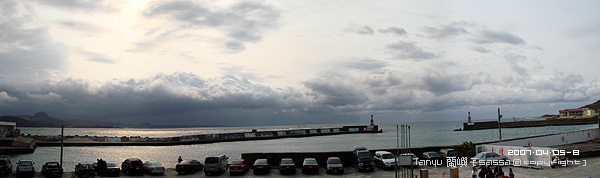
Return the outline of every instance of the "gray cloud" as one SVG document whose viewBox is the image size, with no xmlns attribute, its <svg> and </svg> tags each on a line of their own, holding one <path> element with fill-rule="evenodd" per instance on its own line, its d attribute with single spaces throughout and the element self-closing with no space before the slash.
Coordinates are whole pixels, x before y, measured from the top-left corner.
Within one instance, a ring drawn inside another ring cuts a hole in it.
<svg viewBox="0 0 600 178">
<path fill-rule="evenodd" d="M 389 66 L 388 62 L 368 58 L 367 59 L 363 59 L 356 61 L 351 61 L 345 64 L 345 66 L 356 69 L 367 71 L 379 70 L 385 67 Z"/>
<path fill-rule="evenodd" d="M 491 51 L 486 48 L 480 46 L 476 46 L 471 48 L 474 52 L 475 51 L 481 53 L 488 53 Z"/>
<path fill-rule="evenodd" d="M 357 90 L 352 84 L 345 83 L 339 80 L 317 79 L 305 82 L 304 84 L 313 94 L 315 104 L 323 105 L 333 107 L 339 107 L 359 105 L 365 103 L 369 99 L 362 92 Z"/>
<path fill-rule="evenodd" d="M 365 25 L 366 26 L 360 26 L 356 24 L 351 24 L 344 30 L 351 33 L 354 33 L 362 35 L 372 35 L 376 32 L 370 27 Z"/>
<path fill-rule="evenodd" d="M 74 30 L 80 31 L 91 32 L 103 32 L 108 30 L 104 27 L 103 26 L 91 23 L 78 21 L 72 20 L 59 20 L 55 22 L 58 25 L 62 27 L 67 28 Z"/>
<path fill-rule="evenodd" d="M 483 44 L 504 43 L 516 45 L 524 44 L 525 42 L 523 39 L 516 35 L 510 33 L 485 29 L 486 30 L 482 30 L 476 35 L 474 40 L 476 43 Z"/>
<path fill-rule="evenodd" d="M 457 36 L 470 33 L 464 27 L 468 25 L 468 23 L 462 22 L 452 22 L 452 23 L 442 26 L 441 28 L 429 27 L 428 26 L 424 27 L 424 32 L 425 32 L 431 37 L 439 40 L 446 39 Z"/>
<path fill-rule="evenodd" d="M 260 3 L 248 2 L 241 2 L 225 8 L 211 8 L 203 4 L 190 1 L 160 1 L 153 4 L 141 13 L 146 17 L 151 18 L 163 18 L 172 21 L 178 22 L 179 27 L 173 30 L 161 31 L 159 37 L 164 38 L 172 35 L 172 33 L 177 33 L 186 30 L 209 28 L 217 29 L 227 35 L 229 41 L 224 44 L 226 48 L 232 51 L 240 51 L 245 49 L 245 43 L 261 41 L 265 32 L 278 26 L 278 21 L 280 16 L 280 12 L 271 6 Z"/>
<path fill-rule="evenodd" d="M 73 10 L 83 10 L 87 11 L 92 10 L 110 11 L 114 11 L 116 10 L 115 5 L 119 3 L 113 3 L 112 4 L 110 0 L 81 0 L 77 1 L 63 0 L 45 0 L 43 1 L 34 1 L 41 4 L 42 4 L 60 8 L 68 9 Z"/>
<path fill-rule="evenodd" d="M 398 58 L 403 59 L 417 60 L 430 59 L 436 58 L 439 57 L 432 52 L 426 51 L 422 48 L 415 45 L 417 44 L 413 42 L 408 42 L 398 41 L 400 42 L 390 44 L 385 47 L 393 53 L 393 54 L 397 55 Z"/>
<path fill-rule="evenodd" d="M 15 97 L 13 97 L 9 95 L 8 94 L 8 93 L 4 91 L 0 91 L 0 104 L 2 104 L 4 102 L 12 102 L 19 101 L 19 99 Z"/>
<path fill-rule="evenodd" d="M 67 53 L 66 48 L 63 44 L 53 41 L 48 31 L 47 27 L 42 26 L 35 27 L 27 24 L 36 23 L 36 12 L 29 8 L 23 8 L 23 10 L 14 10 L 21 8 L 19 4 L 8 1 L 1 1 L 0 6 L 3 13 L 0 14 L 0 29 L 0 44 L 1 48 L 0 53 L 0 78 L 5 78 L 8 80 L 20 80 L 34 78 L 41 79 L 49 75 L 48 73 L 67 70 L 68 66 L 66 62 Z"/>
<path fill-rule="evenodd" d="M 377 31 L 384 33 L 391 33 L 399 36 L 403 36 L 407 35 L 407 33 L 404 28 L 400 28 L 392 26 L 390 27 L 389 27 L 385 29 L 380 29 Z"/>
<path fill-rule="evenodd" d="M 105 55 L 91 52 L 84 52 L 84 56 L 85 54 L 88 58 L 88 61 L 96 62 L 100 63 L 109 64 L 116 64 L 116 61 L 112 59 Z"/>
<path fill-rule="evenodd" d="M 523 77 L 529 77 L 529 73 L 527 69 L 519 65 L 518 62 L 523 61 L 527 58 L 524 56 L 512 54 L 507 54 L 506 56 L 505 54 L 505 59 L 511 69 L 514 72 Z"/>
</svg>

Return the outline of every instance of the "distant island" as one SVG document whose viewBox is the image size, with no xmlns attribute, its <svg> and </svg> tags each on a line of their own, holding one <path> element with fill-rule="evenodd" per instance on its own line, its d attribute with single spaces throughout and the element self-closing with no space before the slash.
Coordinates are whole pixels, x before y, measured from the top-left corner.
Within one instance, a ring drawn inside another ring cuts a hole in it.
<svg viewBox="0 0 600 178">
<path fill-rule="evenodd" d="M 76 119 L 62 119 L 49 116 L 46 112 L 42 111 L 34 114 L 33 116 L 27 115 L 5 116 L 0 116 L 0 121 L 9 122 L 15 122 L 18 127 L 60 127 L 62 126 L 74 128 L 176 128 L 199 127 L 207 127 L 209 126 L 182 125 L 154 125 L 150 123 L 146 122 L 139 124 L 129 124 L 110 122 L 103 122 L 86 120 Z"/>
</svg>

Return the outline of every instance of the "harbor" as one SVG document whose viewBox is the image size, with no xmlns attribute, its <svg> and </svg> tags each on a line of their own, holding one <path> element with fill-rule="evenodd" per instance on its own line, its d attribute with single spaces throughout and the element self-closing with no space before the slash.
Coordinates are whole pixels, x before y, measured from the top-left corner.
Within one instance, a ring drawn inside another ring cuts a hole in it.
<svg viewBox="0 0 600 178">
<path fill-rule="evenodd" d="M 48 146 L 79 146 L 164 146 L 185 145 L 202 144 L 224 142 L 232 142 L 256 140 L 263 140 L 287 138 L 309 137 L 318 136 L 349 134 L 358 134 L 379 133 L 384 132 L 376 125 L 355 125 L 351 126 L 345 126 L 333 128 L 308 128 L 268 130 L 259 130 L 253 129 L 246 132 L 226 133 L 205 134 L 170 137 L 155 138 L 135 136 L 114 137 L 108 136 L 90 136 L 86 135 L 82 136 L 66 136 L 61 144 L 61 136 L 48 136 L 28 135 L 24 137 L 34 139 L 37 145 L 41 147 Z"/>
</svg>

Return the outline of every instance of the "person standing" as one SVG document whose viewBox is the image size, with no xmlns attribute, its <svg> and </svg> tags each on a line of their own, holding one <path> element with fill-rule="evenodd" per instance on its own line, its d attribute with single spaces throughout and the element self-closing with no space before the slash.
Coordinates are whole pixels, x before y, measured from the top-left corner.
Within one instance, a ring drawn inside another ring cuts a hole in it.
<svg viewBox="0 0 600 178">
<path fill-rule="evenodd" d="M 181 163 L 183 161 L 181 156 L 179 156 L 178 161 L 178 163 Z"/>
<path fill-rule="evenodd" d="M 509 176 L 508 174 L 509 178 L 514 178 L 515 176 L 512 170 L 512 168 L 509 168 Z"/>
<path fill-rule="evenodd" d="M 477 178 L 477 172 L 478 170 L 476 166 L 473 166 L 472 174 L 472 178 Z"/>
<path fill-rule="evenodd" d="M 480 178 L 485 178 L 487 173 L 486 167 L 482 167 L 482 168 L 479 173 L 480 174 L 478 174 Z"/>
</svg>

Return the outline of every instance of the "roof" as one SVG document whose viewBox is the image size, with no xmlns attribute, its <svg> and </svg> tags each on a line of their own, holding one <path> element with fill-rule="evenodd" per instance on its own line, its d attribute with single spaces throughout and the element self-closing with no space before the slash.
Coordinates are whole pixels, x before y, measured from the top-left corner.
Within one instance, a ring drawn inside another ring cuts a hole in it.
<svg viewBox="0 0 600 178">
<path fill-rule="evenodd" d="M 583 111 L 583 109 L 581 108 L 577 108 L 579 109 L 568 109 L 558 111 L 560 112 L 568 112 L 579 111 Z"/>
<path fill-rule="evenodd" d="M 0 126 L 16 126 L 16 123 L 14 122 L 8 122 L 0 121 Z"/>
</svg>

